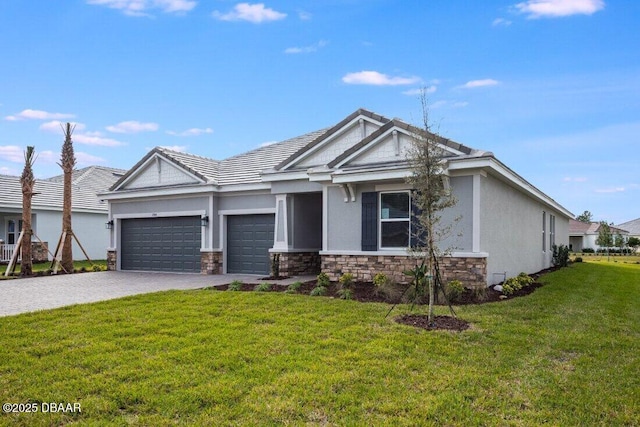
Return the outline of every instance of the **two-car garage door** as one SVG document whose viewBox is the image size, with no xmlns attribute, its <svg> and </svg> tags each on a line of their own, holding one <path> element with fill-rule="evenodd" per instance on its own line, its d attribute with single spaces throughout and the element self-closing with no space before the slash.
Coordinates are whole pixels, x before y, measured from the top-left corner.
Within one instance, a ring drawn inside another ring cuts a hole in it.
<svg viewBox="0 0 640 427">
<path fill-rule="evenodd" d="M 121 220 L 121 269 L 126 270 L 153 271 L 188 272 L 200 272 L 200 261 L 201 233 L 200 218 L 196 216 L 182 217 L 145 218 L 125 219 Z"/>
<path fill-rule="evenodd" d="M 147 218 L 122 219 L 121 224 L 121 269 L 127 270 L 188 272 L 200 272 L 201 225 L 199 216 L 183 217 Z M 268 274 L 270 265 L 269 250 L 273 245 L 274 235 L 274 214 L 260 214 L 256 215 L 236 215 L 227 217 L 227 273 Z"/>
</svg>

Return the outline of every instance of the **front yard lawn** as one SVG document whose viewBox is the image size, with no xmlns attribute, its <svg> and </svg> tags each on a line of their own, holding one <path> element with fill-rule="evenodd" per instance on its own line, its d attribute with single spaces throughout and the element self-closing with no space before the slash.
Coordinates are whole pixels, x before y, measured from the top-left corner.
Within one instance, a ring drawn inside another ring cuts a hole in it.
<svg viewBox="0 0 640 427">
<path fill-rule="evenodd" d="M 529 296 L 498 303 L 457 307 L 458 315 L 474 325 L 465 332 L 426 331 L 396 323 L 391 317 L 384 319 L 389 305 L 275 293 L 214 291 L 208 290 L 157 293 L 30 314 L 0 318 L 0 400 L 4 403 L 81 403 L 81 413 L 1 414 L 0 425 L 58 425 L 68 423 L 99 425 L 390 425 L 640 425 L 640 265 L 579 263 L 541 278 L 547 284 Z M 446 308 L 438 307 L 438 314 L 449 314 Z M 405 313 L 404 307 L 392 315 Z"/>
</svg>

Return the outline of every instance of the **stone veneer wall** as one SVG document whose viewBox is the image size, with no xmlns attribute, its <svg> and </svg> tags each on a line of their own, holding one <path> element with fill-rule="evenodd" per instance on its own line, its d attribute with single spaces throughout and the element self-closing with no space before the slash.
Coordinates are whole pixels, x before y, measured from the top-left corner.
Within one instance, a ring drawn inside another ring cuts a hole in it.
<svg viewBox="0 0 640 427">
<path fill-rule="evenodd" d="M 110 271 L 116 271 L 117 263 L 117 251 L 113 250 L 109 250 L 108 252 L 107 250 L 107 270 Z"/>
<path fill-rule="evenodd" d="M 223 254 L 221 251 L 217 251 L 213 252 L 201 252 L 201 274 L 222 274 Z"/>
<path fill-rule="evenodd" d="M 421 258 L 408 256 L 370 255 L 321 255 L 321 270 L 329 275 L 330 280 L 337 281 L 342 274 L 347 273 L 353 274 L 357 280 L 366 281 L 372 281 L 375 274 L 382 272 L 398 283 L 407 283 L 409 278 L 403 273 L 421 262 Z M 454 257 L 441 257 L 440 262 L 440 270 L 442 278 L 445 283 L 455 279 L 461 281 L 465 287 L 487 287 L 487 275 L 486 258 Z"/>
<path fill-rule="evenodd" d="M 48 257 L 48 242 L 32 242 L 32 262 L 47 262 L 49 258 Z"/>
<path fill-rule="evenodd" d="M 305 275 L 316 275 L 320 273 L 321 262 L 319 252 L 283 252 L 281 253 L 277 253 L 281 257 L 279 262 L 280 268 L 279 272 L 281 276 Z M 271 260 L 273 260 L 274 253 L 270 253 Z"/>
</svg>

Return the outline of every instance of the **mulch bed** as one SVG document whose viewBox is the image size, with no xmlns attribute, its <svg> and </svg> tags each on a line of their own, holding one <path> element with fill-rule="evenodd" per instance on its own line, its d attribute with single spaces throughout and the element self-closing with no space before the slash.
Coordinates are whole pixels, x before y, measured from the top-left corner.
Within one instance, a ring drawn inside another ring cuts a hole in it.
<svg viewBox="0 0 640 427">
<path fill-rule="evenodd" d="M 492 287 L 487 288 L 482 299 L 479 299 L 477 294 L 467 288 L 460 298 L 453 305 L 466 305 L 498 302 L 528 295 L 544 285 L 537 281 L 539 277 L 558 268 L 550 268 L 531 275 L 536 281 L 531 285 L 517 291 L 507 297 Z M 405 314 L 394 319 L 399 323 L 429 330 L 440 330 L 463 331 L 469 328 L 469 323 L 463 320 L 449 316 L 434 316 L 433 324 L 429 324 L 427 315 L 419 314 Z M 372 283 L 366 282 L 354 282 L 352 289 L 352 300 L 365 303 L 374 302 L 394 304 L 401 301 L 389 301 L 385 296 L 378 293 Z M 316 280 L 304 282 L 295 293 L 309 295 L 316 286 Z M 339 298 L 337 284 L 332 283 L 327 289 L 326 297 Z M 273 284 L 271 292 L 283 292 L 287 290 L 287 286 Z M 240 291 L 255 291 L 256 284 L 242 284 Z M 228 290 L 228 285 L 215 286 L 219 290 Z"/>
</svg>

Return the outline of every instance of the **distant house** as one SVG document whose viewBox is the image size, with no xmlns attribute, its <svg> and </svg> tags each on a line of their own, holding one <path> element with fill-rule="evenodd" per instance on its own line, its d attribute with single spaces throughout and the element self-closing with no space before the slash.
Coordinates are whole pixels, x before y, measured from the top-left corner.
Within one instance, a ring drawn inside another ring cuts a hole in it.
<svg viewBox="0 0 640 427">
<path fill-rule="evenodd" d="M 575 252 L 581 252 L 587 249 L 592 249 L 595 251 L 602 248 L 596 243 L 600 232 L 601 222 L 583 222 L 571 219 L 569 223 L 569 241 L 570 249 Z M 628 231 L 617 226 L 610 226 L 610 230 L 613 236 L 619 233 L 624 236 L 628 236 Z"/>
<path fill-rule="evenodd" d="M 628 236 L 626 237 L 635 237 L 639 239 L 640 239 L 640 218 L 637 218 L 637 219 L 626 222 L 616 225 L 617 228 L 623 229 L 628 231 Z M 637 249 L 640 250 L 640 248 Z"/>
<path fill-rule="evenodd" d="M 72 229 L 92 259 L 104 259 L 106 247 L 108 243 L 108 231 L 105 226 L 108 217 L 107 204 L 99 199 L 97 193 L 105 190 L 124 174 L 124 170 L 95 166 L 92 166 L 74 171 L 72 183 Z M 32 202 L 32 227 L 35 234 L 32 241 L 37 250 L 34 258 L 39 261 L 51 260 L 48 250 L 54 252 L 61 234 L 62 222 L 63 188 L 63 175 L 48 179 L 36 180 Z M 2 193 L 0 200 L 0 262 L 7 262 L 12 255 L 22 227 L 22 195 L 20 178 L 15 176 L 0 175 L 0 186 Z M 85 257 L 74 241 L 73 253 L 76 260 Z M 48 249 L 41 246 L 40 239 L 47 245 Z"/>
<path fill-rule="evenodd" d="M 106 193 L 100 196 L 109 202 L 109 219 L 115 222 L 110 238 L 108 261 L 110 269 L 218 273 L 247 273 L 267 275 L 273 255 L 279 254 L 280 274 L 316 273 L 322 269 L 334 280 L 342 273 L 353 273 L 358 280 L 370 280 L 376 272 L 383 272 L 397 280 L 407 280 L 403 272 L 417 262 L 407 254 L 415 227 L 410 187 L 405 180 L 412 172 L 407 159 L 407 151 L 414 136 L 423 131 L 396 119 L 389 119 L 361 108 L 332 127 L 313 132 L 220 161 L 161 148 L 152 149 Z M 447 182 L 459 202 L 443 214 L 444 223 L 460 217 L 453 234 L 442 245 L 456 249 L 441 261 L 445 280 L 456 278 L 469 286 L 486 286 L 522 272 L 532 273 L 551 266 L 551 245 L 569 243 L 569 211 L 499 161 L 493 154 L 438 137 L 437 142 L 446 153 Z"/>
</svg>

